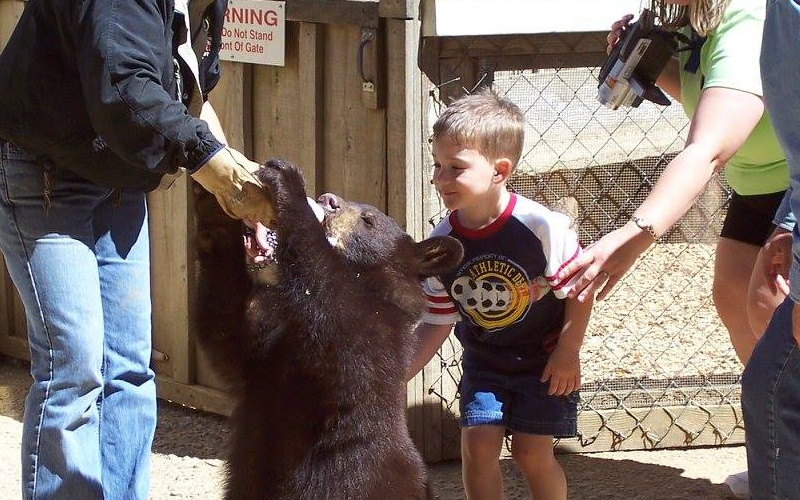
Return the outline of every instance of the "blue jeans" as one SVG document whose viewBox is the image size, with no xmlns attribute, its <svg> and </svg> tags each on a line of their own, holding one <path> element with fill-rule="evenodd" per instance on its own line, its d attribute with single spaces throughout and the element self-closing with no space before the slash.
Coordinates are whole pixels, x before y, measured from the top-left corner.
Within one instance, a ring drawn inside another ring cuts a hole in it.
<svg viewBox="0 0 800 500">
<path fill-rule="evenodd" d="M 773 219 L 773 224 L 776 226 L 791 232 L 793 232 L 796 222 L 796 218 L 791 209 L 791 198 L 793 194 L 793 191 L 790 187 L 785 193 L 780 205 L 779 206 Z"/>
<path fill-rule="evenodd" d="M 26 310 L 33 382 L 25 406 L 22 443 L 22 487 L 24 500 L 90 500 L 145 499 L 149 492 L 149 458 L 156 416 L 154 372 L 149 368 L 151 346 L 149 244 L 145 198 L 143 192 L 120 192 L 98 187 L 65 171 L 49 173 L 49 206 L 46 210 L 44 169 L 21 151 L 3 145 L 0 160 L 0 246 L 10 274 L 19 291 Z"/>
<path fill-rule="evenodd" d="M 460 401 L 461 426 L 494 425 L 506 427 L 509 431 L 538 435 L 546 435 L 563 438 L 575 436 L 577 431 L 577 405 L 579 397 L 578 391 L 564 397 L 548 395 L 549 382 L 544 383 L 540 382 L 541 374 L 531 373 L 504 374 L 484 367 L 465 365 L 459 387 Z"/>
<path fill-rule="evenodd" d="M 792 333 L 792 313 L 794 302 L 789 298 L 777 309 L 764 335 L 757 344 L 744 372 L 742 382 L 742 404 L 745 422 L 750 495 L 752 500 L 790 500 L 800 499 L 800 349 Z"/>
<path fill-rule="evenodd" d="M 797 90 L 796 78 L 800 71 L 800 4 L 795 0 L 768 0 L 763 35 L 761 58 L 761 71 L 764 101 L 775 131 L 788 162 L 790 170 L 791 210 L 794 214 L 800 213 L 800 94 Z M 794 260 L 790 275 L 791 295 L 795 302 L 800 302 L 800 228 L 795 226 L 793 250 Z"/>
</svg>

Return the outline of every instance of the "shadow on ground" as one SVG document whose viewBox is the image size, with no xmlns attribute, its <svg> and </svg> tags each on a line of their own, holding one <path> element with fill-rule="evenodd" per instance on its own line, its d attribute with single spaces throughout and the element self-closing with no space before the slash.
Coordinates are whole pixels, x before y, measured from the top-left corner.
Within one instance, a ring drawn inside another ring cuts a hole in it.
<svg viewBox="0 0 800 500">
<path fill-rule="evenodd" d="M 175 500 L 218 499 L 220 494 L 220 460 L 224 458 L 228 432 L 225 418 L 159 400 L 159 422 L 153 446 L 155 455 L 152 500 L 166 499 Z M 647 462 L 660 460 L 654 458 L 670 452 L 636 452 L 637 460 L 622 458 L 633 455 L 624 453 L 586 454 L 561 454 L 559 458 L 569 479 L 569 500 L 721 500 L 729 497 L 727 487 L 707 480 L 685 477 L 683 468 Z M 21 422 L 24 400 L 30 380 L 25 363 L 0 358 L 0 417 L 6 417 Z M 456 500 L 464 498 L 461 480 L 461 465 L 457 460 L 430 465 L 430 475 L 438 500 Z M 501 464 L 505 480 L 505 500 L 529 500 L 527 485 L 511 459 L 503 459 Z M 713 470 L 729 457 L 731 449 L 679 450 L 682 456 L 701 454 L 712 458 L 679 460 L 696 473 L 695 466 Z M 8 454 L 10 459 L 18 455 L 17 441 Z M 0 477 L 0 481 L 16 482 L 18 478 Z M 19 430 L 15 430 L 13 440 L 18 441 Z"/>
<path fill-rule="evenodd" d="M 558 455 L 569 480 L 569 500 L 719 500 L 728 498 L 729 492 L 725 485 L 715 484 L 706 479 L 695 479 L 682 477 L 682 469 L 661 465 L 643 463 L 631 460 L 620 460 L 595 458 L 590 455 Z M 453 500 L 465 498 L 460 480 L 461 464 L 457 461 L 432 465 L 430 473 L 438 500 Z M 526 482 L 511 459 L 503 459 L 500 464 L 503 471 L 506 500 L 530 500 Z"/>
</svg>

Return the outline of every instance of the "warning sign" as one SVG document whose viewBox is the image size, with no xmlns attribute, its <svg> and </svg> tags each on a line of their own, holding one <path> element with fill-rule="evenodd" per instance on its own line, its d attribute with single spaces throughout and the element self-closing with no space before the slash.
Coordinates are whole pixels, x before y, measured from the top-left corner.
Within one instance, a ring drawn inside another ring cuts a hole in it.
<svg viewBox="0 0 800 500">
<path fill-rule="evenodd" d="M 285 39 L 285 2 L 266 0 L 229 0 L 225 18 L 220 55 L 221 60 L 267 65 L 284 66 Z"/>
</svg>

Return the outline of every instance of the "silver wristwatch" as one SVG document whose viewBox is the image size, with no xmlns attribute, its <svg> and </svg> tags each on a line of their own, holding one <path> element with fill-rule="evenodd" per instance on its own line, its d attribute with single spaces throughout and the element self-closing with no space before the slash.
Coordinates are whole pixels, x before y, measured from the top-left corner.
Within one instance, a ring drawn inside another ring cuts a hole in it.
<svg viewBox="0 0 800 500">
<path fill-rule="evenodd" d="M 658 240 L 658 236 L 655 231 L 652 225 L 644 218 L 633 215 L 631 218 L 631 220 L 639 229 L 647 231 L 653 238 L 654 240 Z"/>
</svg>

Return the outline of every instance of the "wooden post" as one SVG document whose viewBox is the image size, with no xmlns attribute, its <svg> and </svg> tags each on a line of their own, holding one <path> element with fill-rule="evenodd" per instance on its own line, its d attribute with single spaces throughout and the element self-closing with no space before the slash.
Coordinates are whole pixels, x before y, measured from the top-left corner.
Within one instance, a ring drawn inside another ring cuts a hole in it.
<svg viewBox="0 0 800 500">
<path fill-rule="evenodd" d="M 417 67 L 418 25 L 417 21 L 386 20 L 387 74 L 387 178 L 388 190 L 387 197 L 388 213 L 416 239 L 427 237 L 422 203 L 423 197 L 423 187 L 427 181 L 423 158 L 424 148 L 422 125 L 422 102 L 420 98 L 422 91 L 421 73 Z"/>
<path fill-rule="evenodd" d="M 193 207 L 190 191 L 190 178 L 185 175 L 176 180 L 170 189 L 151 193 L 148 197 L 151 268 L 151 292 L 153 308 L 153 343 L 156 350 L 166 353 L 169 358 L 157 370 L 160 374 L 169 371 L 172 379 L 185 385 L 194 382 L 194 349 L 192 297 L 194 270 L 194 260 L 190 254 L 194 233 L 189 214 Z"/>
<path fill-rule="evenodd" d="M 323 26 L 318 24 L 302 22 L 299 26 L 299 33 L 298 52 L 303 55 L 298 62 L 299 81 L 304 83 L 299 90 L 300 142 L 303 146 L 298 160 L 306 175 L 306 187 L 308 195 L 313 197 L 322 194 L 321 189 L 322 177 L 324 170 L 323 141 L 324 97 L 324 71 L 325 31 Z"/>
</svg>

